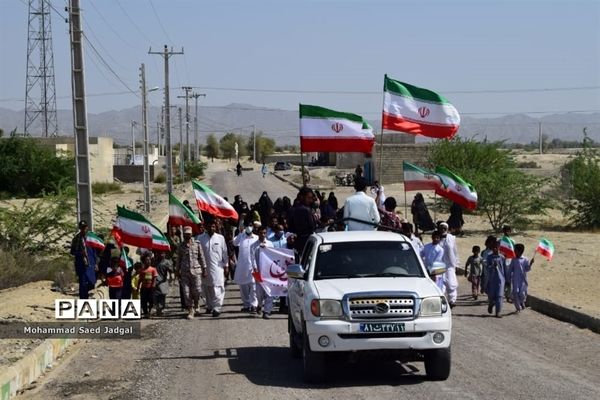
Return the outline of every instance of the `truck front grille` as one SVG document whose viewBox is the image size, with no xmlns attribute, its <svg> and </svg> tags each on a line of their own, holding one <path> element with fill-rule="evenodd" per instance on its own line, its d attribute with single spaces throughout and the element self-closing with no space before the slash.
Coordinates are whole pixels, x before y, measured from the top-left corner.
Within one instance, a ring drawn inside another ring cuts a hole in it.
<svg viewBox="0 0 600 400">
<path fill-rule="evenodd" d="M 347 301 L 349 315 L 350 319 L 356 319 L 360 320 L 369 319 L 413 319 L 415 315 L 415 297 L 407 295 L 393 297 L 388 295 L 379 297 L 349 297 Z"/>
</svg>

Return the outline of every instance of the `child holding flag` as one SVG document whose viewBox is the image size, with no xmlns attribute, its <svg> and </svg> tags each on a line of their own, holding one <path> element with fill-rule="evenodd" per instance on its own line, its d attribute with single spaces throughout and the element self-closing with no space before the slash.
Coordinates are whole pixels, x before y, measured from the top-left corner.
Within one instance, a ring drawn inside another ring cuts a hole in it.
<svg viewBox="0 0 600 400">
<path fill-rule="evenodd" d="M 527 274 L 531 269 L 534 259 L 530 261 L 525 257 L 523 255 L 525 249 L 523 244 L 519 243 L 514 246 L 515 254 L 515 258 L 512 259 L 508 270 L 509 280 L 512 286 L 512 296 L 515 308 L 517 313 L 525 309 L 525 303 L 528 285 L 527 278 Z"/>
<path fill-rule="evenodd" d="M 500 318 L 500 314 L 503 302 L 505 281 L 505 257 L 499 253 L 500 242 L 496 242 L 491 245 L 492 254 L 488 255 L 486 262 L 487 285 L 486 292 L 488 295 L 488 313 L 491 315 L 495 306 L 495 314 L 497 318 Z"/>
</svg>

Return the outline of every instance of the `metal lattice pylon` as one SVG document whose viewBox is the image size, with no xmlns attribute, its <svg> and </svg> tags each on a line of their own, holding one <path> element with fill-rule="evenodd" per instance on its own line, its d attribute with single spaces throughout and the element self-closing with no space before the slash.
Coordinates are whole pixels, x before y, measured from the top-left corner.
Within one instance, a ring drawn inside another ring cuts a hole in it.
<svg viewBox="0 0 600 400">
<path fill-rule="evenodd" d="M 58 132 L 56 104 L 56 98 L 51 23 L 50 7 L 49 0 L 29 0 L 27 56 L 26 93 L 24 135 L 31 135 L 34 122 L 39 119 L 42 136 L 56 136 Z M 39 59 L 35 56 L 39 53 Z"/>
</svg>

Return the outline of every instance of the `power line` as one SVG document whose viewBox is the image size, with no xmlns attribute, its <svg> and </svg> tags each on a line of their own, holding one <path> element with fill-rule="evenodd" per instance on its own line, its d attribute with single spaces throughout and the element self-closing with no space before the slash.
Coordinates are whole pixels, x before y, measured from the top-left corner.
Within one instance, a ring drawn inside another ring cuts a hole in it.
<svg viewBox="0 0 600 400">
<path fill-rule="evenodd" d="M 165 35 L 168 40 L 172 43 L 173 43 L 173 41 L 170 37 L 161 20 L 158 13 L 157 12 L 153 3 L 152 0 L 148 0 L 148 1 L 155 16 L 158 22 L 161 29 Z"/>
<path fill-rule="evenodd" d="M 137 49 L 136 47 L 132 45 L 121 36 L 117 30 L 113 28 L 113 27 L 106 19 L 103 15 L 96 7 L 93 1 L 89 2 L 91 6 L 100 17 L 107 27 L 119 38 L 120 42 L 121 42 L 125 44 L 129 47 L 133 49 Z"/>
<path fill-rule="evenodd" d="M 131 89 L 106 61 L 98 51 L 85 33 L 83 33 L 83 37 L 84 36 L 92 51 L 97 55 L 101 62 L 116 79 L 131 93 L 140 98 L 139 93 Z"/>
<path fill-rule="evenodd" d="M 328 90 L 309 90 L 287 89 L 269 89 L 247 88 L 219 87 L 199 86 L 194 86 L 193 89 L 225 91 L 255 92 L 270 93 L 325 94 L 341 94 L 364 95 L 381 95 L 383 91 L 350 91 Z M 512 93 L 541 92 L 575 91 L 584 90 L 599 90 L 600 86 L 583 86 L 581 87 L 538 88 L 518 89 L 501 89 L 497 90 L 493 89 L 473 90 L 439 90 L 439 92 L 446 94 L 489 94 Z"/>
<path fill-rule="evenodd" d="M 115 1 L 119 7 L 123 12 L 132 25 L 137 31 L 147 42 L 151 43 L 151 40 L 144 33 L 130 16 L 125 9 L 124 9 L 119 0 L 115 0 Z"/>
</svg>

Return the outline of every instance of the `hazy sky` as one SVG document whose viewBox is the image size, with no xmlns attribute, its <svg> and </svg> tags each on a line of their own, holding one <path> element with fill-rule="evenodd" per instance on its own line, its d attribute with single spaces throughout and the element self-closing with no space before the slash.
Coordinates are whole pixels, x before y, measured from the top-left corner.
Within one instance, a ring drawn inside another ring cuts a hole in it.
<svg viewBox="0 0 600 400">
<path fill-rule="evenodd" d="M 82 0 L 85 34 L 103 58 L 128 87 L 137 92 L 139 64 L 146 63 L 148 87 L 163 86 L 163 57 L 147 54 L 150 46 L 157 52 L 166 44 L 179 50 L 184 47 L 185 55 L 171 57 L 171 87 L 194 86 L 208 97 L 199 100 L 202 105 L 221 106 L 233 103 L 296 110 L 298 103 L 314 104 L 375 118 L 381 112 L 383 79 L 385 72 L 392 78 L 439 92 L 453 103 L 462 115 L 481 116 L 511 113 L 532 113 L 580 111 L 600 111 L 600 1 L 565 0 L 561 1 L 429 1 L 369 0 L 273 1 Z M 0 0 L 0 108 L 24 109 L 28 0 Z M 95 113 L 138 105 L 139 101 L 104 65 L 87 44 L 85 58 L 88 111 Z M 57 108 L 71 108 L 70 63 L 68 26 L 56 12 L 52 12 Z M 51 3 L 65 17 L 66 0 L 56 0 Z M 162 104 L 162 95 L 156 91 L 149 96 L 153 105 Z M 181 90 L 172 90 L 172 104 L 177 103 Z M 223 89 L 259 89 L 264 91 L 239 91 Z"/>
</svg>

